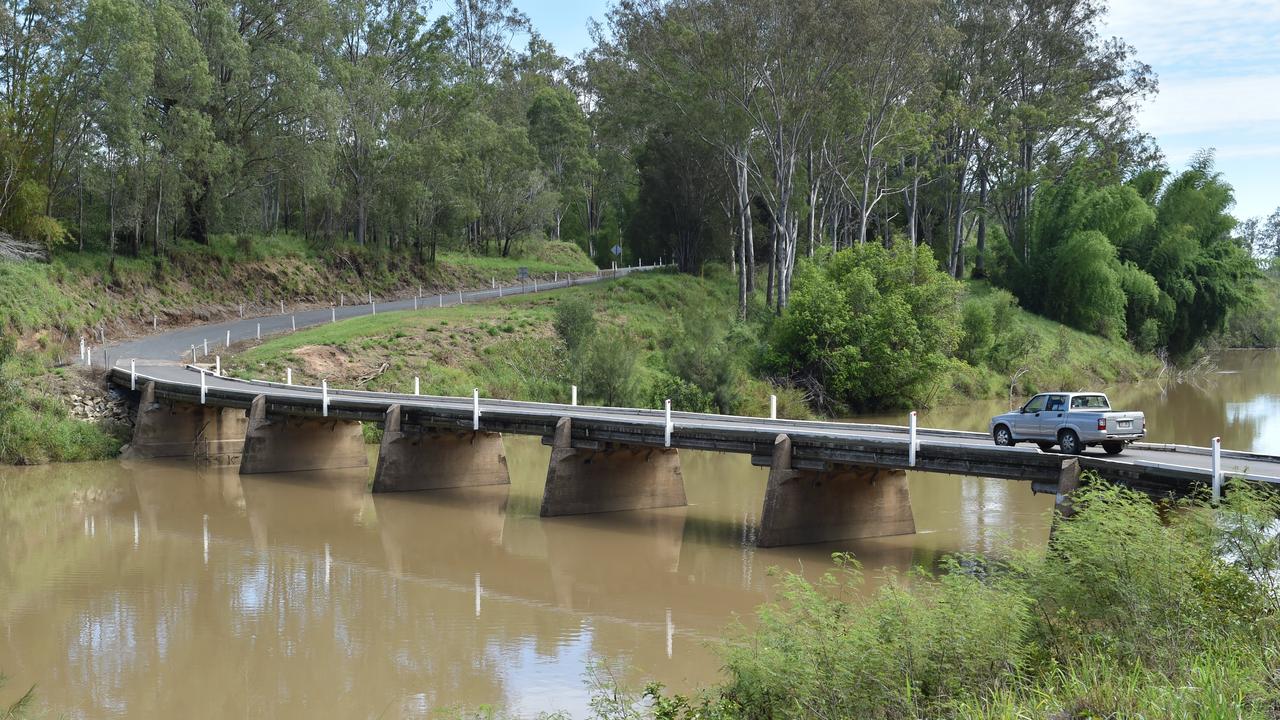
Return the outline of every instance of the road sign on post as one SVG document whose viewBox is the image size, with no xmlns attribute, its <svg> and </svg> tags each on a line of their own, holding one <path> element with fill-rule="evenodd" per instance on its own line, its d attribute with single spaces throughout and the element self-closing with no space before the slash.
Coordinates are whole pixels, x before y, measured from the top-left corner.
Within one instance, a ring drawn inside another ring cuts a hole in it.
<svg viewBox="0 0 1280 720">
<path fill-rule="evenodd" d="M 616 256 L 621 256 L 623 251 L 622 247 L 618 244 L 615 244 L 611 249 L 612 253 Z"/>
</svg>

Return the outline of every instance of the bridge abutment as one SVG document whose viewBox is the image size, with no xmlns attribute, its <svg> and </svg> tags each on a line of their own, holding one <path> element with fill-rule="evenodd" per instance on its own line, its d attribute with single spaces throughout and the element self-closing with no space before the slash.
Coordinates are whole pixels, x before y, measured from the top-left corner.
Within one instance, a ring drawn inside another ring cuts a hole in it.
<svg viewBox="0 0 1280 720">
<path fill-rule="evenodd" d="M 402 422 L 402 407 L 397 403 L 386 410 L 382 440 L 373 485 L 373 492 L 410 491 L 506 484 L 510 482 L 504 445 L 501 433 L 434 429 L 404 429 Z"/>
<path fill-rule="evenodd" d="M 258 395 L 253 400 L 249 412 L 239 473 L 243 475 L 367 467 L 368 458 L 360 422 L 289 416 L 274 418 L 266 414 L 266 396 Z"/>
<path fill-rule="evenodd" d="M 771 547 L 915 533 L 906 473 L 902 470 L 855 466 L 839 466 L 824 470 L 796 469 L 792 467 L 792 440 L 785 434 L 776 437 L 762 514 L 758 546 Z"/>
<path fill-rule="evenodd" d="M 154 381 L 148 381 L 144 387 L 139 401 L 132 440 L 121 456 L 127 459 L 192 458 L 209 464 L 230 465 L 239 462 L 243 447 L 248 418 L 242 409 L 207 406 L 172 400 L 157 400 Z"/>
<path fill-rule="evenodd" d="M 674 449 L 639 447 L 601 443 L 597 449 L 574 447 L 572 441 L 572 419 L 565 417 L 558 420 L 553 438 L 551 455 L 540 514 L 545 517 L 664 507 L 685 506 L 687 502 L 678 451 Z"/>
</svg>

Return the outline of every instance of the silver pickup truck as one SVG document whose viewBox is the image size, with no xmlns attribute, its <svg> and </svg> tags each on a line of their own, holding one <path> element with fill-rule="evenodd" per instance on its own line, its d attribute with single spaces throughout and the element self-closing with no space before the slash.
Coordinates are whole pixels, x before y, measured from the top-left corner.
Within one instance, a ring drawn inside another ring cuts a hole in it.
<svg viewBox="0 0 1280 720">
<path fill-rule="evenodd" d="M 1119 454 L 1127 444 L 1145 437 L 1145 415 L 1141 412 L 1112 412 L 1108 398 L 1102 393 L 1051 392 L 1035 395 L 1021 409 L 993 417 L 990 422 L 989 430 L 997 446 L 1012 446 L 1019 442 L 1034 441 L 1043 450 L 1047 451 L 1057 444 L 1065 454 L 1079 454 L 1088 446 L 1101 445 L 1108 455 Z"/>
</svg>

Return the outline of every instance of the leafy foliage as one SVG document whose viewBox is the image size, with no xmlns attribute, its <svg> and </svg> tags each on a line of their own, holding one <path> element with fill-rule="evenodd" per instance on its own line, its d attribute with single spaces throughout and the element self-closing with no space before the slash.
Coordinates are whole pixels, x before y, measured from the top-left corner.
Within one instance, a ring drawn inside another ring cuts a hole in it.
<svg viewBox="0 0 1280 720">
<path fill-rule="evenodd" d="M 960 285 L 939 269 L 927 249 L 889 248 L 869 244 L 840 251 L 823 264 L 803 263 L 799 269 L 790 308 L 772 327 L 765 363 L 771 370 L 790 376 L 800 385 L 820 394 L 820 406 L 858 410 L 898 406 L 923 400 L 929 394 L 929 385 L 961 342 L 962 332 L 958 303 Z"/>
</svg>

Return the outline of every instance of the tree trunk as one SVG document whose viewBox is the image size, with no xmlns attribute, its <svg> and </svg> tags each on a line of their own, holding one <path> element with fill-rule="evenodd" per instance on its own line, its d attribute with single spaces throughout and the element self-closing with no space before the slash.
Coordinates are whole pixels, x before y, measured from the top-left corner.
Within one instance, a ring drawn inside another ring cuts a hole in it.
<svg viewBox="0 0 1280 720">
<path fill-rule="evenodd" d="M 163 165 L 157 173 L 157 197 L 155 215 L 155 223 L 153 239 L 153 255 L 158 258 L 160 254 L 161 234 L 161 212 L 163 200 Z"/>
<path fill-rule="evenodd" d="M 986 278 L 985 261 L 987 226 L 987 218 L 988 182 L 985 161 L 979 167 L 979 197 L 977 239 L 976 244 L 975 266 L 972 275 L 973 279 L 982 279 Z"/>
</svg>

